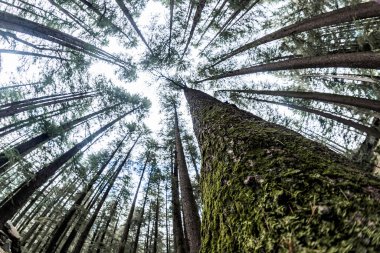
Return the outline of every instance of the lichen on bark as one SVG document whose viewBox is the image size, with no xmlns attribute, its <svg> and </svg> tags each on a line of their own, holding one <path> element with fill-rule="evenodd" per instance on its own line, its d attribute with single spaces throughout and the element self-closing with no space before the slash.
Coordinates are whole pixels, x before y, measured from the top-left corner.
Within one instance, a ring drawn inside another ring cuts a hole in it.
<svg viewBox="0 0 380 253">
<path fill-rule="evenodd" d="M 202 252 L 311 252 L 380 252 L 380 183 L 378 179 L 351 165 L 349 161 L 315 142 L 309 140 L 294 132 L 277 125 L 266 122 L 259 118 L 230 104 L 223 103 L 197 90 L 186 89 L 185 94 L 189 104 L 193 120 L 195 133 L 198 139 L 202 155 L 201 189 L 202 193 Z"/>
</svg>

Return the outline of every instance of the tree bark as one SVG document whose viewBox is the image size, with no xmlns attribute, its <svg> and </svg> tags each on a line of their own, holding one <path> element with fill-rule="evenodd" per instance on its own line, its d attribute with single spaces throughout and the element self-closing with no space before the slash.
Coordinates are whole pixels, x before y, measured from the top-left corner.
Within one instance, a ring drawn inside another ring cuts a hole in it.
<svg viewBox="0 0 380 253">
<path fill-rule="evenodd" d="M 270 71 L 289 70 L 313 68 L 330 68 L 334 67 L 351 68 L 359 68 L 380 69 L 380 53 L 364 52 L 357 52 L 355 53 L 350 53 L 332 54 L 320 56 L 305 57 L 292 59 L 264 64 L 254 66 L 231 71 L 227 71 L 221 74 L 213 76 L 207 78 L 196 82 L 197 83 L 212 80 L 222 79 L 223 78 L 237 76 Z"/>
<path fill-rule="evenodd" d="M 214 66 L 225 60 L 245 51 L 263 44 L 295 34 L 326 26 L 334 25 L 352 21 L 374 17 L 378 17 L 380 14 L 380 5 L 372 0 L 371 2 L 356 4 L 358 5 L 349 6 L 336 10 L 309 18 L 288 26 L 282 28 L 274 32 L 264 36 L 249 43 L 236 49 L 229 53 L 224 55 L 215 63 L 211 66 Z"/>
<path fill-rule="evenodd" d="M 187 230 L 187 237 L 189 241 L 190 253 L 198 253 L 200 248 L 201 242 L 201 236 L 200 232 L 201 224 L 197 206 L 194 195 L 187 167 L 179 129 L 178 117 L 176 108 L 174 108 L 175 128 L 176 149 L 177 155 L 177 159 L 179 175 L 179 181 L 181 192 L 181 197 L 183 205 L 184 222 L 185 222 Z"/>
<path fill-rule="evenodd" d="M 380 248 L 380 243 L 377 239 L 380 229 L 377 225 L 380 220 L 380 184 L 379 180 L 355 167 L 348 160 L 317 143 L 309 140 L 294 132 L 274 124 L 268 123 L 257 117 L 230 104 L 225 104 L 202 92 L 187 88 L 185 92 L 202 154 L 202 194 L 203 200 L 202 247 L 201 252 L 266 252 L 287 251 L 291 252 L 359 250 L 363 247 L 377 252 Z"/>
<path fill-rule="evenodd" d="M 226 91 L 240 93 L 253 94 L 257 94 L 275 96 L 289 97 L 306 99 L 310 99 L 329 103 L 333 103 L 351 106 L 372 110 L 380 112 L 380 101 L 376 100 L 367 99 L 356 97 L 342 95 L 326 93 L 314 92 L 292 91 L 265 90 L 219 90 L 224 92 Z"/>
</svg>

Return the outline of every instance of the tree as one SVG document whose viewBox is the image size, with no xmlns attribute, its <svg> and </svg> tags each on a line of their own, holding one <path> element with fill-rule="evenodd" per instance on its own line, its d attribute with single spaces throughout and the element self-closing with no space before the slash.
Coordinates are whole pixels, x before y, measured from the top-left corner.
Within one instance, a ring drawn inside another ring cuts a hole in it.
<svg viewBox="0 0 380 253">
<path fill-rule="evenodd" d="M 240 252 L 262 250 L 270 251 L 283 249 L 291 251 L 316 250 L 333 247 L 337 250 L 348 247 L 352 249 L 364 247 L 374 250 L 379 247 L 376 237 L 378 230 L 375 225 L 379 217 L 364 215 L 369 212 L 376 212 L 380 203 L 377 194 L 380 186 L 375 177 L 362 172 L 347 160 L 322 146 L 284 128 L 265 122 L 259 118 L 232 105 L 225 104 L 202 92 L 187 88 L 185 93 L 193 117 L 194 129 L 204 155 L 202 165 L 204 173 L 202 192 L 203 200 L 203 239 L 201 252 Z M 369 230 L 364 243 L 360 233 L 365 226 Z M 357 230 L 346 229 L 356 221 Z M 330 236 L 330 231 L 334 231 L 335 237 Z M 350 238 L 348 243 L 345 238 Z M 208 136 L 214 136 L 211 140 Z"/>
</svg>

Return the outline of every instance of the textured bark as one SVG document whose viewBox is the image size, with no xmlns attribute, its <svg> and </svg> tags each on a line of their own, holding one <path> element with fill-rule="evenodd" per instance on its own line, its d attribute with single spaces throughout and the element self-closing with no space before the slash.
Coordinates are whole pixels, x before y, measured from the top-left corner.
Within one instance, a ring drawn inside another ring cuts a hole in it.
<svg viewBox="0 0 380 253">
<path fill-rule="evenodd" d="M 333 103 L 352 106 L 362 108 L 368 109 L 380 112 L 380 101 L 376 100 L 367 99 L 356 97 L 341 95 L 327 93 L 313 92 L 291 91 L 266 90 L 265 90 L 220 90 L 222 91 L 226 91 L 239 93 L 254 94 L 266 95 L 288 97 L 307 99 L 310 99 L 329 103 Z"/>
<path fill-rule="evenodd" d="M 110 212 L 106 219 L 105 225 L 100 233 L 99 238 L 97 241 L 98 243 L 98 247 L 96 253 L 100 253 L 102 252 L 100 251 L 105 249 L 105 237 L 110 225 L 111 221 L 115 214 L 117 209 L 118 203 L 116 200 L 112 203 Z"/>
<path fill-rule="evenodd" d="M 172 209 L 173 225 L 174 247 L 174 253 L 185 253 L 184 234 L 183 236 L 182 222 L 180 208 L 179 194 L 178 177 L 178 171 L 177 152 L 175 152 L 174 155 L 174 160 L 172 178 Z"/>
<path fill-rule="evenodd" d="M 75 214 L 77 210 L 77 207 L 82 205 L 86 197 L 92 188 L 106 168 L 114 158 L 116 154 L 119 150 L 121 148 L 122 144 L 130 134 L 127 134 L 119 143 L 109 157 L 103 164 L 88 184 L 83 190 L 73 204 L 66 214 L 65 214 L 63 219 L 59 223 L 57 227 L 54 231 L 49 244 L 47 248 L 47 252 L 55 252 L 58 245 L 58 243 L 64 234 L 64 232 L 67 228 Z"/>
<path fill-rule="evenodd" d="M 135 207 L 139 191 L 141 184 L 149 159 L 149 154 L 147 154 L 147 155 L 139 181 L 136 190 L 133 201 L 130 208 L 125 226 L 121 239 L 121 240 L 118 252 L 120 253 L 124 253 L 126 247 L 129 234 L 129 232 L 132 222 L 133 215 L 135 210 Z"/>
<path fill-rule="evenodd" d="M 313 68 L 328 68 L 332 67 L 353 68 L 359 68 L 380 69 L 380 53 L 364 52 L 357 52 L 351 53 L 332 54 L 321 56 L 317 56 L 298 58 L 292 59 L 276 62 L 258 65 L 253 66 L 236 70 L 228 71 L 218 75 L 212 76 L 196 82 L 198 83 L 211 80 L 215 80 L 230 77 L 250 74 L 270 71 L 289 70 Z"/>
<path fill-rule="evenodd" d="M 25 205 L 34 192 L 51 178 L 65 163 L 71 159 L 84 147 L 92 141 L 98 136 L 107 130 L 122 118 L 126 115 L 122 115 L 109 123 L 105 125 L 95 132 L 86 138 L 69 150 L 57 158 L 52 162 L 44 167 L 36 173 L 32 179 L 28 181 L 23 183 L 12 195 L 12 196 L 6 199 L 1 203 L 0 212 L 2 214 L 0 218 L 0 228 L 4 225 L 6 221 L 11 219 L 17 211 Z"/>
<path fill-rule="evenodd" d="M 345 22 L 349 22 L 362 19 L 380 16 L 380 5 L 372 1 L 371 2 L 363 3 L 351 6 L 346 7 L 333 11 L 315 16 L 301 21 L 289 26 L 284 27 L 274 32 L 264 36 L 238 48 L 227 54 L 222 56 L 217 62 L 211 66 L 214 66 L 225 60 L 245 51 L 263 44 L 292 35 L 293 34 L 299 33 L 326 26 L 335 25 L 340 24 Z"/>
<path fill-rule="evenodd" d="M 152 55 L 153 53 L 153 51 L 147 42 L 143 35 L 141 31 L 138 27 L 132 16 L 132 15 L 129 10 L 124 3 L 124 0 L 115 0 L 119 6 L 123 13 L 130 23 L 144 44 L 150 52 Z"/>
<path fill-rule="evenodd" d="M 202 155 L 202 196 L 203 200 L 202 233 L 202 252 L 275 252 L 279 251 L 302 252 L 319 251 L 326 252 L 359 251 L 363 249 L 376 252 L 380 250 L 380 242 L 377 235 L 380 234 L 380 227 L 375 225 L 380 222 L 380 184 L 379 180 L 355 167 L 349 161 L 319 144 L 309 140 L 294 132 L 274 124 L 269 123 L 233 105 L 223 103 L 204 93 L 193 89 L 186 89 L 185 94 L 189 104 L 194 126 L 194 130 L 199 142 Z"/>
<path fill-rule="evenodd" d="M 183 58 L 183 57 L 185 54 L 192 39 L 195 29 L 199 22 L 201 18 L 201 15 L 206 3 L 206 0 L 199 0 L 197 6 L 196 11 L 194 15 L 192 26 L 190 31 L 189 36 L 187 41 L 181 58 Z"/>
<path fill-rule="evenodd" d="M 294 104 L 278 102 L 253 98 L 247 98 L 255 101 L 274 104 L 279 105 L 298 110 L 310 113 L 321 116 L 325 118 L 331 119 L 335 121 L 356 129 L 360 131 L 368 134 L 375 137 L 380 138 L 380 132 L 377 128 L 373 127 L 368 127 L 364 125 L 351 120 L 346 119 L 329 113 L 314 109 L 301 106 Z"/>
<path fill-rule="evenodd" d="M 181 196 L 183 208 L 184 221 L 186 225 L 187 231 L 187 237 L 189 241 L 190 253 L 198 253 L 200 248 L 201 242 L 201 237 L 200 230 L 201 224 L 197 206 L 194 195 L 188 171 L 185 157 L 180 134 L 179 129 L 178 117 L 177 112 L 175 107 L 175 132 L 177 159 L 179 175 L 179 181 L 181 192 Z"/>
</svg>

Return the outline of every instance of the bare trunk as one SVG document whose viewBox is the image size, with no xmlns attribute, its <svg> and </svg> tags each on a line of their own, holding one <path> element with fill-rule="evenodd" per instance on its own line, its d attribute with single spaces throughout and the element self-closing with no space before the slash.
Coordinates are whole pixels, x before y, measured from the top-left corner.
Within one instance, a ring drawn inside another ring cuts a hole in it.
<svg viewBox="0 0 380 253">
<path fill-rule="evenodd" d="M 237 76 L 270 71 L 289 70 L 313 68 L 329 68 L 333 67 L 352 68 L 359 68 L 380 69 L 380 53 L 364 52 L 357 52 L 355 53 L 329 54 L 330 55 L 307 57 L 299 58 L 253 66 L 236 70 L 228 71 L 224 73 L 218 75 L 212 76 L 202 80 L 195 82 L 198 83 L 211 80 L 216 80 L 224 78 L 229 77 Z"/>
<path fill-rule="evenodd" d="M 326 13 L 303 20 L 292 25 L 287 26 L 253 41 L 245 45 L 240 47 L 225 55 L 221 56 L 221 58 L 215 63 L 212 66 L 216 65 L 223 61 L 247 50 L 272 41 L 289 36 L 293 34 L 299 33 L 326 26 L 334 25 L 357 20 L 374 17 L 378 17 L 380 14 L 380 5 L 372 0 L 371 2 L 363 3 L 352 6 L 345 7 L 331 12 Z"/>
<path fill-rule="evenodd" d="M 201 242 L 201 237 L 200 230 L 201 224 L 197 206 L 193 192 L 193 190 L 188 172 L 184 153 L 181 139 L 179 129 L 178 117 L 177 112 L 175 107 L 175 127 L 176 147 L 179 176 L 179 180 L 181 192 L 181 197 L 183 205 L 183 209 L 184 219 L 186 225 L 187 231 L 187 236 L 189 240 L 190 253 L 199 253 Z"/>
<path fill-rule="evenodd" d="M 275 96 L 290 97 L 297 98 L 308 99 L 330 103 L 334 103 L 362 108 L 376 111 L 380 113 L 380 101 L 367 99 L 356 97 L 342 95 L 325 93 L 315 92 L 290 91 L 267 90 L 220 90 L 226 92 L 230 92 L 251 94 L 255 94 Z"/>
</svg>

